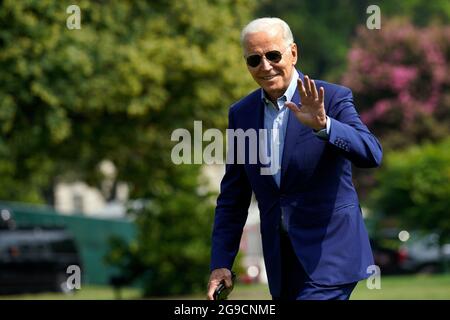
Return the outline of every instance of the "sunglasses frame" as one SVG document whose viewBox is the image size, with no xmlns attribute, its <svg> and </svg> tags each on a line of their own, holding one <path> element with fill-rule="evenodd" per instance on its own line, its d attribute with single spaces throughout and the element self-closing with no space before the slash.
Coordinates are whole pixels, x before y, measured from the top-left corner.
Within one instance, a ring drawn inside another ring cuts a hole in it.
<svg viewBox="0 0 450 320">
<path fill-rule="evenodd" d="M 283 55 L 286 51 L 286 50 L 292 46 L 292 43 L 291 43 L 281 52 L 278 50 L 271 50 L 266 52 L 262 54 L 253 54 L 246 56 L 244 56 L 247 65 L 252 68 L 256 68 L 260 65 L 263 58 L 266 58 L 268 62 L 272 64 L 274 63 L 278 63 L 282 60 L 283 56 Z M 257 56 L 260 58 L 258 64 L 254 66 L 253 66 L 248 63 L 248 59 L 251 57 L 254 57 Z M 267 57 L 268 56 L 266 55 L 271 53 L 275 53 L 279 54 L 279 58 L 280 58 L 277 62 L 276 59 L 272 60 Z"/>
</svg>

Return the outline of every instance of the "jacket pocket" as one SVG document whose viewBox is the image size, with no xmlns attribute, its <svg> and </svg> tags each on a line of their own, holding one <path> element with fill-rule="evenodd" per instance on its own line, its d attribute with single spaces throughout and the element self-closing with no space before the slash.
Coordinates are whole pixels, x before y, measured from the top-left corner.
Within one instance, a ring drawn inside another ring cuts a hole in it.
<svg viewBox="0 0 450 320">
<path fill-rule="evenodd" d="M 292 206 L 293 211 L 291 213 L 291 217 L 290 221 L 292 226 L 317 227 L 321 226 L 323 227 L 327 225 L 331 220 L 346 216 L 359 205 L 352 203 L 348 204 L 343 204 L 336 207 L 332 206 L 319 206 L 311 208 L 311 207 Z"/>
</svg>

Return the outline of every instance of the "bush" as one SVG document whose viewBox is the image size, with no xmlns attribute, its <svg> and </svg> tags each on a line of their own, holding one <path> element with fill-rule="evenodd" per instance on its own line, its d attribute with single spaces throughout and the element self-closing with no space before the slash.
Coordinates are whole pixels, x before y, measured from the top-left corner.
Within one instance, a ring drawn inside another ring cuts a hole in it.
<svg viewBox="0 0 450 320">
<path fill-rule="evenodd" d="M 427 141 L 439 141 L 450 133 L 448 123 L 450 115 L 450 98 L 449 94 L 450 82 L 450 27 L 436 26 L 424 28 L 418 28 L 407 22 L 398 20 L 390 21 L 383 21 L 383 26 L 381 30 L 374 31 L 361 27 L 348 56 L 349 65 L 347 73 L 343 76 L 343 82 L 352 89 L 355 96 L 355 100 L 363 120 L 381 140 L 384 149 L 403 148 L 410 145 Z"/>
<path fill-rule="evenodd" d="M 372 206 L 387 216 L 397 217 L 404 226 L 433 231 L 438 231 L 441 235 L 442 242 L 449 238 L 450 234 L 450 137 L 437 144 L 426 144 L 422 146 L 416 146 L 401 152 L 391 152 L 386 155 L 384 164 L 377 176 L 379 187 L 372 192 L 371 197 Z"/>
</svg>

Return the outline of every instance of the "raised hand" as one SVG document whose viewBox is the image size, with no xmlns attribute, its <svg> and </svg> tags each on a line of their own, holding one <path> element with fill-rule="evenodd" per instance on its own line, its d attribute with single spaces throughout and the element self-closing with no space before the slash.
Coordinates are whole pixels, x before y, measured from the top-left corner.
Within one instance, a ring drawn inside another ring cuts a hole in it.
<svg viewBox="0 0 450 320">
<path fill-rule="evenodd" d="M 324 104 L 324 96 L 325 92 L 322 86 L 318 92 L 316 88 L 315 82 L 306 75 L 304 76 L 305 86 L 300 78 L 298 80 L 298 88 L 301 99 L 301 108 L 292 102 L 286 102 L 286 106 L 293 112 L 298 120 L 303 124 L 317 131 L 326 127 L 326 116 Z"/>
</svg>

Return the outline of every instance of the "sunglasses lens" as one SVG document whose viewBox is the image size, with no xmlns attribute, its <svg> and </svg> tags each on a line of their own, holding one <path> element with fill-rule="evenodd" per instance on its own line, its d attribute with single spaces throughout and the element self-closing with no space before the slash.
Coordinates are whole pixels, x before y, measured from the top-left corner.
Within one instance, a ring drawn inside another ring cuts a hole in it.
<svg viewBox="0 0 450 320">
<path fill-rule="evenodd" d="M 270 51 L 266 53 L 265 54 L 266 59 L 272 62 L 277 63 L 282 60 L 282 53 L 279 51 L 273 50 L 275 51 Z M 246 58 L 247 64 L 251 67 L 257 67 L 261 62 L 262 57 L 259 55 L 251 55 Z"/>
<path fill-rule="evenodd" d="M 282 56 L 281 52 L 277 51 L 270 51 L 266 53 L 265 56 L 268 60 L 272 62 L 277 63 L 281 60 Z"/>
<path fill-rule="evenodd" d="M 247 56 L 246 62 L 247 60 L 247 64 L 251 67 L 256 67 L 260 64 L 261 60 L 261 56 L 257 55 L 252 55 L 248 57 Z"/>
</svg>

